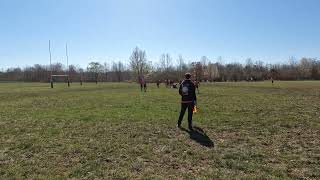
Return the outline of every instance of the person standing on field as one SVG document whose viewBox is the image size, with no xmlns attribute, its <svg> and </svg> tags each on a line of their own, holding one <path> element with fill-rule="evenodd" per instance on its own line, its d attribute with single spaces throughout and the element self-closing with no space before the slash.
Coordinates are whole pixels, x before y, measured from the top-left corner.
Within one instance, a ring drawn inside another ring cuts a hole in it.
<svg viewBox="0 0 320 180">
<path fill-rule="evenodd" d="M 146 81 L 145 83 L 144 77 L 139 77 L 139 82 L 141 90 L 142 93 L 143 89 L 144 89 L 146 93 Z"/>
<path fill-rule="evenodd" d="M 169 84 L 169 79 L 166 79 L 166 88 L 168 88 Z"/>
<path fill-rule="evenodd" d="M 198 95 L 200 92 L 199 91 L 199 87 L 200 83 L 196 78 L 194 85 L 195 83 L 195 88 L 197 89 Z"/>
<path fill-rule="evenodd" d="M 196 104 L 196 98 L 195 87 L 194 83 L 190 80 L 191 76 L 190 72 L 185 74 L 185 79 L 180 85 L 179 89 L 179 93 L 181 96 L 181 109 L 179 117 L 177 124 L 177 127 L 181 128 L 181 124 L 186 110 L 188 109 L 188 124 L 189 130 L 193 131 L 192 125 L 192 121 L 193 109 Z"/>
<path fill-rule="evenodd" d="M 144 92 L 147 92 L 147 84 L 145 80 L 143 85 L 144 89 Z"/>
</svg>

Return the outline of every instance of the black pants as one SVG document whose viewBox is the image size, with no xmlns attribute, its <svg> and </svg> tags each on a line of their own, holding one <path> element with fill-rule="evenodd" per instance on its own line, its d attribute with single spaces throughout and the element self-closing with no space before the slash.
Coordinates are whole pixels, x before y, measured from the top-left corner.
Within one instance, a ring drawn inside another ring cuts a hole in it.
<svg viewBox="0 0 320 180">
<path fill-rule="evenodd" d="M 147 89 L 147 85 L 145 83 L 144 85 L 144 91 L 146 92 Z"/>
<path fill-rule="evenodd" d="M 179 127 L 180 126 L 184 116 L 186 109 L 188 109 L 188 127 L 191 128 L 192 128 L 192 119 L 193 113 L 194 103 L 181 103 L 181 110 L 178 122 Z"/>
</svg>

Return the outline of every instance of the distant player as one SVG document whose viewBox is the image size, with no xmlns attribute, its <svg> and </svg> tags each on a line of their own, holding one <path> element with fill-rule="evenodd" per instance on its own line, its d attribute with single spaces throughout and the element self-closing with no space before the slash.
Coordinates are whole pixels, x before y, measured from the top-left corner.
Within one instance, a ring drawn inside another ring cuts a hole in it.
<svg viewBox="0 0 320 180">
<path fill-rule="evenodd" d="M 145 81 L 143 85 L 144 89 L 144 92 L 147 92 L 147 83 Z"/>
<path fill-rule="evenodd" d="M 272 85 L 274 85 L 274 81 L 272 77 L 271 78 Z"/>
<path fill-rule="evenodd" d="M 194 85 L 195 83 L 195 88 L 197 89 L 198 95 L 199 93 L 199 87 L 200 83 L 196 78 Z"/>
<path fill-rule="evenodd" d="M 143 83 L 140 82 L 141 93 L 143 90 Z"/>
<path fill-rule="evenodd" d="M 159 79 L 156 83 L 158 89 L 160 86 L 160 81 Z"/>
<path fill-rule="evenodd" d="M 181 110 L 177 124 L 177 127 L 181 128 L 181 123 L 182 121 L 186 110 L 188 109 L 188 126 L 191 131 L 193 130 L 192 125 L 192 118 L 194 106 L 196 105 L 196 98 L 195 87 L 194 83 L 190 80 L 191 76 L 190 72 L 185 74 L 185 79 L 180 85 L 179 89 L 179 93 L 181 96 Z"/>
<path fill-rule="evenodd" d="M 139 77 L 139 83 L 140 83 L 141 92 L 142 92 L 144 87 L 146 87 L 146 83 L 143 77 Z M 145 89 L 146 89 L 146 88 Z"/>
<path fill-rule="evenodd" d="M 169 82 L 170 86 L 170 88 L 173 88 L 174 81 L 170 80 L 169 79 L 170 84 Z"/>
</svg>

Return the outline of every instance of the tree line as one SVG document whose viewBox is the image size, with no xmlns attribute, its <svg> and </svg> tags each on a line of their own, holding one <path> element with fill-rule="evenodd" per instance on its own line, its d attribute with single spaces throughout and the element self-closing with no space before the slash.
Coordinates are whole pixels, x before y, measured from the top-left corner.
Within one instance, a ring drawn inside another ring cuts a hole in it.
<svg viewBox="0 0 320 180">
<path fill-rule="evenodd" d="M 77 82 L 81 81 L 86 82 L 121 82 L 125 81 L 132 82 L 136 82 L 141 76 L 148 82 L 152 82 L 169 80 L 177 82 L 183 79 L 183 75 L 187 72 L 191 72 L 196 80 L 203 81 L 217 82 L 226 81 L 259 81 L 271 79 L 278 80 L 320 80 L 320 60 L 316 58 L 304 58 L 297 60 L 291 57 L 287 63 L 277 64 L 266 64 L 261 61 L 255 61 L 249 58 L 244 64 L 238 63 L 222 63 L 221 57 L 214 62 L 205 56 L 187 63 L 181 55 L 175 60 L 167 53 L 163 53 L 160 57 L 158 61 L 148 61 L 146 51 L 136 47 L 129 58 L 129 63 L 125 65 L 124 61 L 114 61 L 110 64 L 106 62 L 102 63 L 93 61 L 88 64 L 86 68 L 75 65 L 71 65 L 67 68 L 62 64 L 58 63 L 50 65 L 43 65 L 37 64 L 23 68 L 18 67 L 10 68 L 4 71 L 0 71 L 0 81 L 14 81 L 37 82 L 50 82 L 51 74 L 56 75 L 69 75 L 70 82 Z M 54 77 L 53 81 L 66 81 L 65 77 Z"/>
</svg>

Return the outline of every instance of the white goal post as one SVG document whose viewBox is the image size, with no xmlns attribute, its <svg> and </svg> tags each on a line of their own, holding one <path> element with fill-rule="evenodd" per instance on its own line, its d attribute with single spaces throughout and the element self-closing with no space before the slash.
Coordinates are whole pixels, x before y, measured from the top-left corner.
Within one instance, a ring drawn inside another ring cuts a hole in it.
<svg viewBox="0 0 320 180">
<path fill-rule="evenodd" d="M 52 74 L 54 72 L 52 72 L 51 53 L 51 48 L 50 39 L 49 41 L 49 54 L 50 64 L 50 68 L 51 72 L 50 79 L 51 88 L 53 88 L 53 77 L 66 77 L 67 83 L 68 83 L 68 87 L 70 87 L 70 81 L 69 77 L 70 76 L 66 74 L 62 75 L 58 75 Z M 68 60 L 69 60 L 68 57 L 68 48 L 66 43 L 66 54 L 67 66 L 69 69 Z M 69 70 L 68 69 L 68 74 L 69 74 Z M 82 81 L 81 84 L 82 86 Z"/>
<path fill-rule="evenodd" d="M 68 85 L 69 88 L 70 86 L 69 75 L 51 75 L 50 82 L 51 84 L 51 88 L 53 88 L 53 78 L 56 77 L 65 77 L 67 81 Z"/>
</svg>

